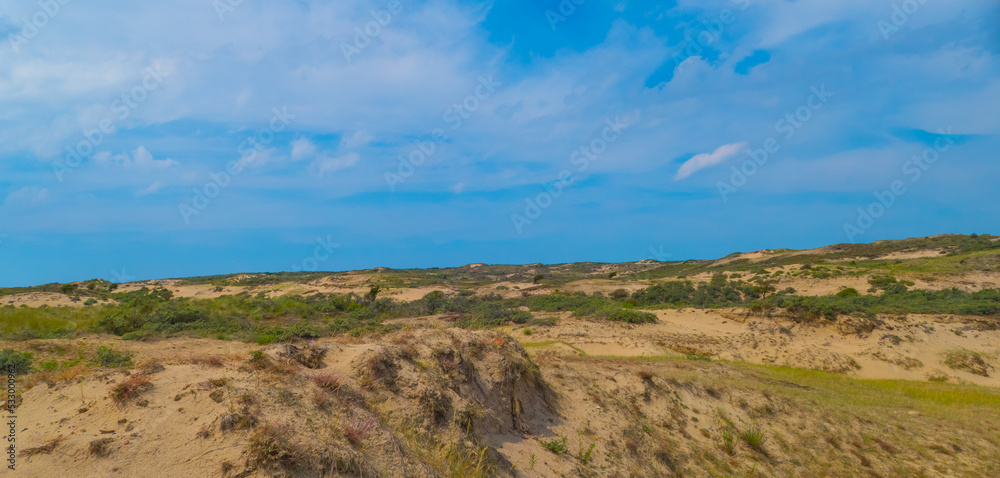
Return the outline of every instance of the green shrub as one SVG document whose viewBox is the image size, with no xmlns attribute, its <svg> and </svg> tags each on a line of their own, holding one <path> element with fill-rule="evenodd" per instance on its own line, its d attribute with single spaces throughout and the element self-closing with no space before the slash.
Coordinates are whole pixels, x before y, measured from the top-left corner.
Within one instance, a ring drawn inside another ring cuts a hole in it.
<svg viewBox="0 0 1000 478">
<path fill-rule="evenodd" d="M 4 349 L 0 351 L 0 365 L 4 373 L 9 373 L 12 367 L 14 375 L 21 375 L 30 372 L 32 364 L 32 354 L 29 352 L 19 352 L 12 349 Z"/>
<path fill-rule="evenodd" d="M 614 300 L 623 300 L 629 297 L 629 292 L 625 289 L 620 288 L 613 291 L 609 294 L 609 297 Z"/>
<path fill-rule="evenodd" d="M 859 292 L 854 288 L 845 288 L 837 293 L 836 296 L 842 298 L 846 297 L 850 297 L 859 295 Z"/>
<path fill-rule="evenodd" d="M 268 345 L 274 342 L 277 334 L 271 333 L 266 334 L 258 335 L 255 342 L 259 345 Z"/>
<path fill-rule="evenodd" d="M 133 354 L 130 352 L 119 352 L 108 346 L 100 346 L 96 351 L 95 356 L 90 362 L 96 366 L 109 368 L 126 367 L 131 367 L 133 364 Z"/>
<path fill-rule="evenodd" d="M 624 309 L 616 309 L 608 312 L 608 318 L 613 321 L 619 321 L 631 323 L 653 323 L 657 322 L 657 318 L 655 314 L 647 312 Z"/>
<path fill-rule="evenodd" d="M 566 444 L 567 440 L 567 437 L 562 437 L 561 439 L 557 438 L 549 441 L 540 440 L 541 445 L 550 451 L 557 454 L 560 453 L 565 452 L 567 448 Z"/>
</svg>

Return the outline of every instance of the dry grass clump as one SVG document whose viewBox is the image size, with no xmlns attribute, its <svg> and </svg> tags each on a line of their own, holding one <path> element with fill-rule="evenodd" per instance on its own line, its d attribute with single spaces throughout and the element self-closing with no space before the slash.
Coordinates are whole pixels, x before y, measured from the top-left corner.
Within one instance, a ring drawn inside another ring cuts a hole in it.
<svg viewBox="0 0 1000 478">
<path fill-rule="evenodd" d="M 645 369 L 641 369 L 636 372 L 636 376 L 640 378 L 641 380 L 645 381 L 649 381 L 657 375 L 655 372 Z"/>
<path fill-rule="evenodd" d="M 294 363 L 281 363 L 273 361 L 263 350 L 252 351 L 244 370 L 247 368 L 254 371 L 263 371 L 279 375 L 291 375 L 296 373 L 301 369 Z"/>
<path fill-rule="evenodd" d="M 36 373 L 28 376 L 25 383 L 25 389 L 28 390 L 40 383 L 44 383 L 50 387 L 54 387 L 57 384 L 64 381 L 72 381 L 84 376 L 91 370 L 86 363 L 80 363 L 73 366 L 55 370 Z"/>
<path fill-rule="evenodd" d="M 46 442 L 42 445 L 37 447 L 27 448 L 21 451 L 19 455 L 26 457 L 42 454 L 48 454 L 55 450 L 55 449 L 61 441 L 65 440 L 64 436 L 61 435 Z"/>
<path fill-rule="evenodd" d="M 345 436 L 350 443 L 357 445 L 361 443 L 369 432 L 374 429 L 378 421 L 373 417 L 364 418 L 354 417 L 351 421 L 344 426 L 344 432 Z"/>
<path fill-rule="evenodd" d="M 302 462 L 305 454 L 303 449 L 289 440 L 287 431 L 273 424 L 264 424 L 256 429 L 249 439 L 247 451 L 248 457 L 248 464 L 252 467 L 269 467 L 278 466 L 286 468 L 294 468 Z"/>
<path fill-rule="evenodd" d="M 240 404 L 240 409 L 236 411 L 235 407 L 230 407 L 230 413 L 225 414 L 220 417 L 219 422 L 220 430 L 224 432 L 232 430 L 238 430 L 252 428 L 256 426 L 258 422 L 259 408 L 259 401 L 258 397 L 249 391 L 244 391 L 236 396 L 236 404 Z"/>
<path fill-rule="evenodd" d="M 127 378 L 114 387 L 111 391 L 111 395 L 114 400 L 119 403 L 124 403 L 139 396 L 145 391 L 152 388 L 151 380 L 148 375 L 140 374 L 135 374 Z"/>
<path fill-rule="evenodd" d="M 88 454 L 99 457 L 106 457 L 111 453 L 107 446 L 115 440 L 109 437 L 90 441 L 88 448 Z"/>
<path fill-rule="evenodd" d="M 321 374 L 312 376 L 311 379 L 318 387 L 326 391 L 333 392 L 338 392 L 342 385 L 342 378 L 336 375 L 327 373 L 328 374 Z"/>
<path fill-rule="evenodd" d="M 360 358 L 355 367 L 355 371 L 358 377 L 358 381 L 362 388 L 371 390 L 378 384 L 390 388 L 394 385 L 397 373 L 397 364 L 392 354 L 387 349 L 382 349 L 370 351 Z"/>
<path fill-rule="evenodd" d="M 320 368 L 324 365 L 323 361 L 327 353 L 327 349 L 310 344 L 300 348 L 291 344 L 287 344 L 284 351 L 280 354 L 297 362 L 310 369 L 316 369 Z"/>
<path fill-rule="evenodd" d="M 149 360 L 140 365 L 139 369 L 140 373 L 146 375 L 150 375 L 161 372 L 165 370 L 165 368 L 161 361 L 153 359 L 154 360 Z"/>
<path fill-rule="evenodd" d="M 985 377 L 989 377 L 989 370 L 994 369 L 986 361 L 984 355 L 981 353 L 965 349 L 956 349 L 944 352 L 944 364 L 955 370 L 962 370 L 977 375 Z"/>
<path fill-rule="evenodd" d="M 192 364 L 218 368 L 219 367 L 223 367 L 225 363 L 221 357 L 212 355 L 207 355 L 203 356 L 197 356 L 191 357 L 186 360 L 187 362 Z"/>
<path fill-rule="evenodd" d="M 391 335 L 388 339 L 388 341 L 397 347 L 400 357 L 407 360 L 411 360 L 419 356 L 419 349 L 412 330 L 403 330 Z"/>
<path fill-rule="evenodd" d="M 259 371 L 268 369 L 273 366 L 273 363 L 269 357 L 261 350 L 252 351 L 247 362 L 251 369 Z"/>
</svg>

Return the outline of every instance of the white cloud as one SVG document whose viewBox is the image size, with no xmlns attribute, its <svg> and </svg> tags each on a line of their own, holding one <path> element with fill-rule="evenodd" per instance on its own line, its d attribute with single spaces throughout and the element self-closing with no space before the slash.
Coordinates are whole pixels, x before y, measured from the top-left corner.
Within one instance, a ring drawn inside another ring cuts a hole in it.
<svg viewBox="0 0 1000 478">
<path fill-rule="evenodd" d="M 744 142 L 740 142 L 721 146 L 711 153 L 703 153 L 695 155 L 684 163 L 679 169 L 674 178 L 675 182 L 689 177 L 696 172 L 702 169 L 717 165 L 747 147 L 748 143 Z"/>
<path fill-rule="evenodd" d="M 252 91 L 249 89 L 244 89 L 237 97 L 235 101 L 236 106 L 243 106 L 250 100 L 253 95 Z"/>
<path fill-rule="evenodd" d="M 345 150 L 367 145 L 375 137 L 362 129 L 350 135 L 343 135 L 340 145 L 340 148 Z"/>
<path fill-rule="evenodd" d="M 245 155 L 239 159 L 240 166 L 243 168 L 260 168 L 270 163 L 279 163 L 286 159 L 275 154 L 277 148 L 270 148 L 262 151 L 253 150 L 254 151 Z"/>
<path fill-rule="evenodd" d="M 320 176 L 353 166 L 359 162 L 360 156 L 356 153 L 351 153 L 337 157 L 323 157 L 312 164 L 318 175 Z"/>
<path fill-rule="evenodd" d="M 460 182 L 450 187 L 450 189 L 453 193 L 458 194 L 462 193 L 465 189 L 466 188 L 466 184 L 464 182 Z"/>
<path fill-rule="evenodd" d="M 50 194 L 48 189 L 31 186 L 27 187 L 24 187 L 8 195 L 4 203 L 6 205 L 35 205 L 43 203 L 48 199 Z"/>
<path fill-rule="evenodd" d="M 130 154 L 126 153 L 114 155 L 107 151 L 102 151 L 94 154 L 93 159 L 95 163 L 103 167 L 108 168 L 113 166 L 129 169 L 157 170 L 168 169 L 179 164 L 170 158 L 161 160 L 154 159 L 151 153 L 143 146 L 140 146 Z"/>
<path fill-rule="evenodd" d="M 292 141 L 291 146 L 292 144 L 291 160 L 296 161 L 314 156 L 317 150 L 316 146 L 307 138 L 301 137 Z"/>
</svg>

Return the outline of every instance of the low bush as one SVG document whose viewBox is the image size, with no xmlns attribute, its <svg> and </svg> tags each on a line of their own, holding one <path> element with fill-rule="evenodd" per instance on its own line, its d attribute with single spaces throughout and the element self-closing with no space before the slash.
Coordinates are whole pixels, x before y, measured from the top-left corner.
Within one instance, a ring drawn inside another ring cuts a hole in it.
<svg viewBox="0 0 1000 478">
<path fill-rule="evenodd" d="M 130 352 L 119 352 L 108 346 L 99 346 L 94 356 L 91 360 L 91 363 L 97 366 L 102 367 L 114 368 L 121 367 L 131 367 L 133 364 L 133 354 Z"/>
<path fill-rule="evenodd" d="M 25 374 L 31 371 L 32 363 L 32 354 L 29 352 L 20 352 L 7 348 L 0 351 L 0 366 L 5 373 L 12 373 L 16 375 L 20 375 Z"/>
</svg>

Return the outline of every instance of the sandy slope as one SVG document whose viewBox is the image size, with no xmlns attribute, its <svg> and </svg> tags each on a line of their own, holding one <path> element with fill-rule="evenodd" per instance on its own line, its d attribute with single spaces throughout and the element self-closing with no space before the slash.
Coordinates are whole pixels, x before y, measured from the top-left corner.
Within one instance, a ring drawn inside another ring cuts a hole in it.
<svg viewBox="0 0 1000 478">
<path fill-rule="evenodd" d="M 964 323 L 956 318 L 913 315 L 904 320 L 884 316 L 888 324 L 865 334 L 842 326 L 809 326 L 778 319 L 748 318 L 744 310 L 716 311 L 683 309 L 655 311 L 660 321 L 656 324 L 632 325 L 574 318 L 567 313 L 561 316 L 557 326 L 533 328 L 531 336 L 518 335 L 524 342 L 541 344 L 556 342 L 539 348 L 551 348 L 566 354 L 605 356 L 651 356 L 675 354 L 691 355 L 702 354 L 720 359 L 839 372 L 862 378 L 899 378 L 924 381 L 931 375 L 946 375 L 955 382 L 1000 386 L 1000 330 L 978 330 L 974 323 Z M 942 363 L 942 352 L 959 348 L 981 352 L 987 355 L 998 372 L 985 377 L 949 368 Z"/>
</svg>

